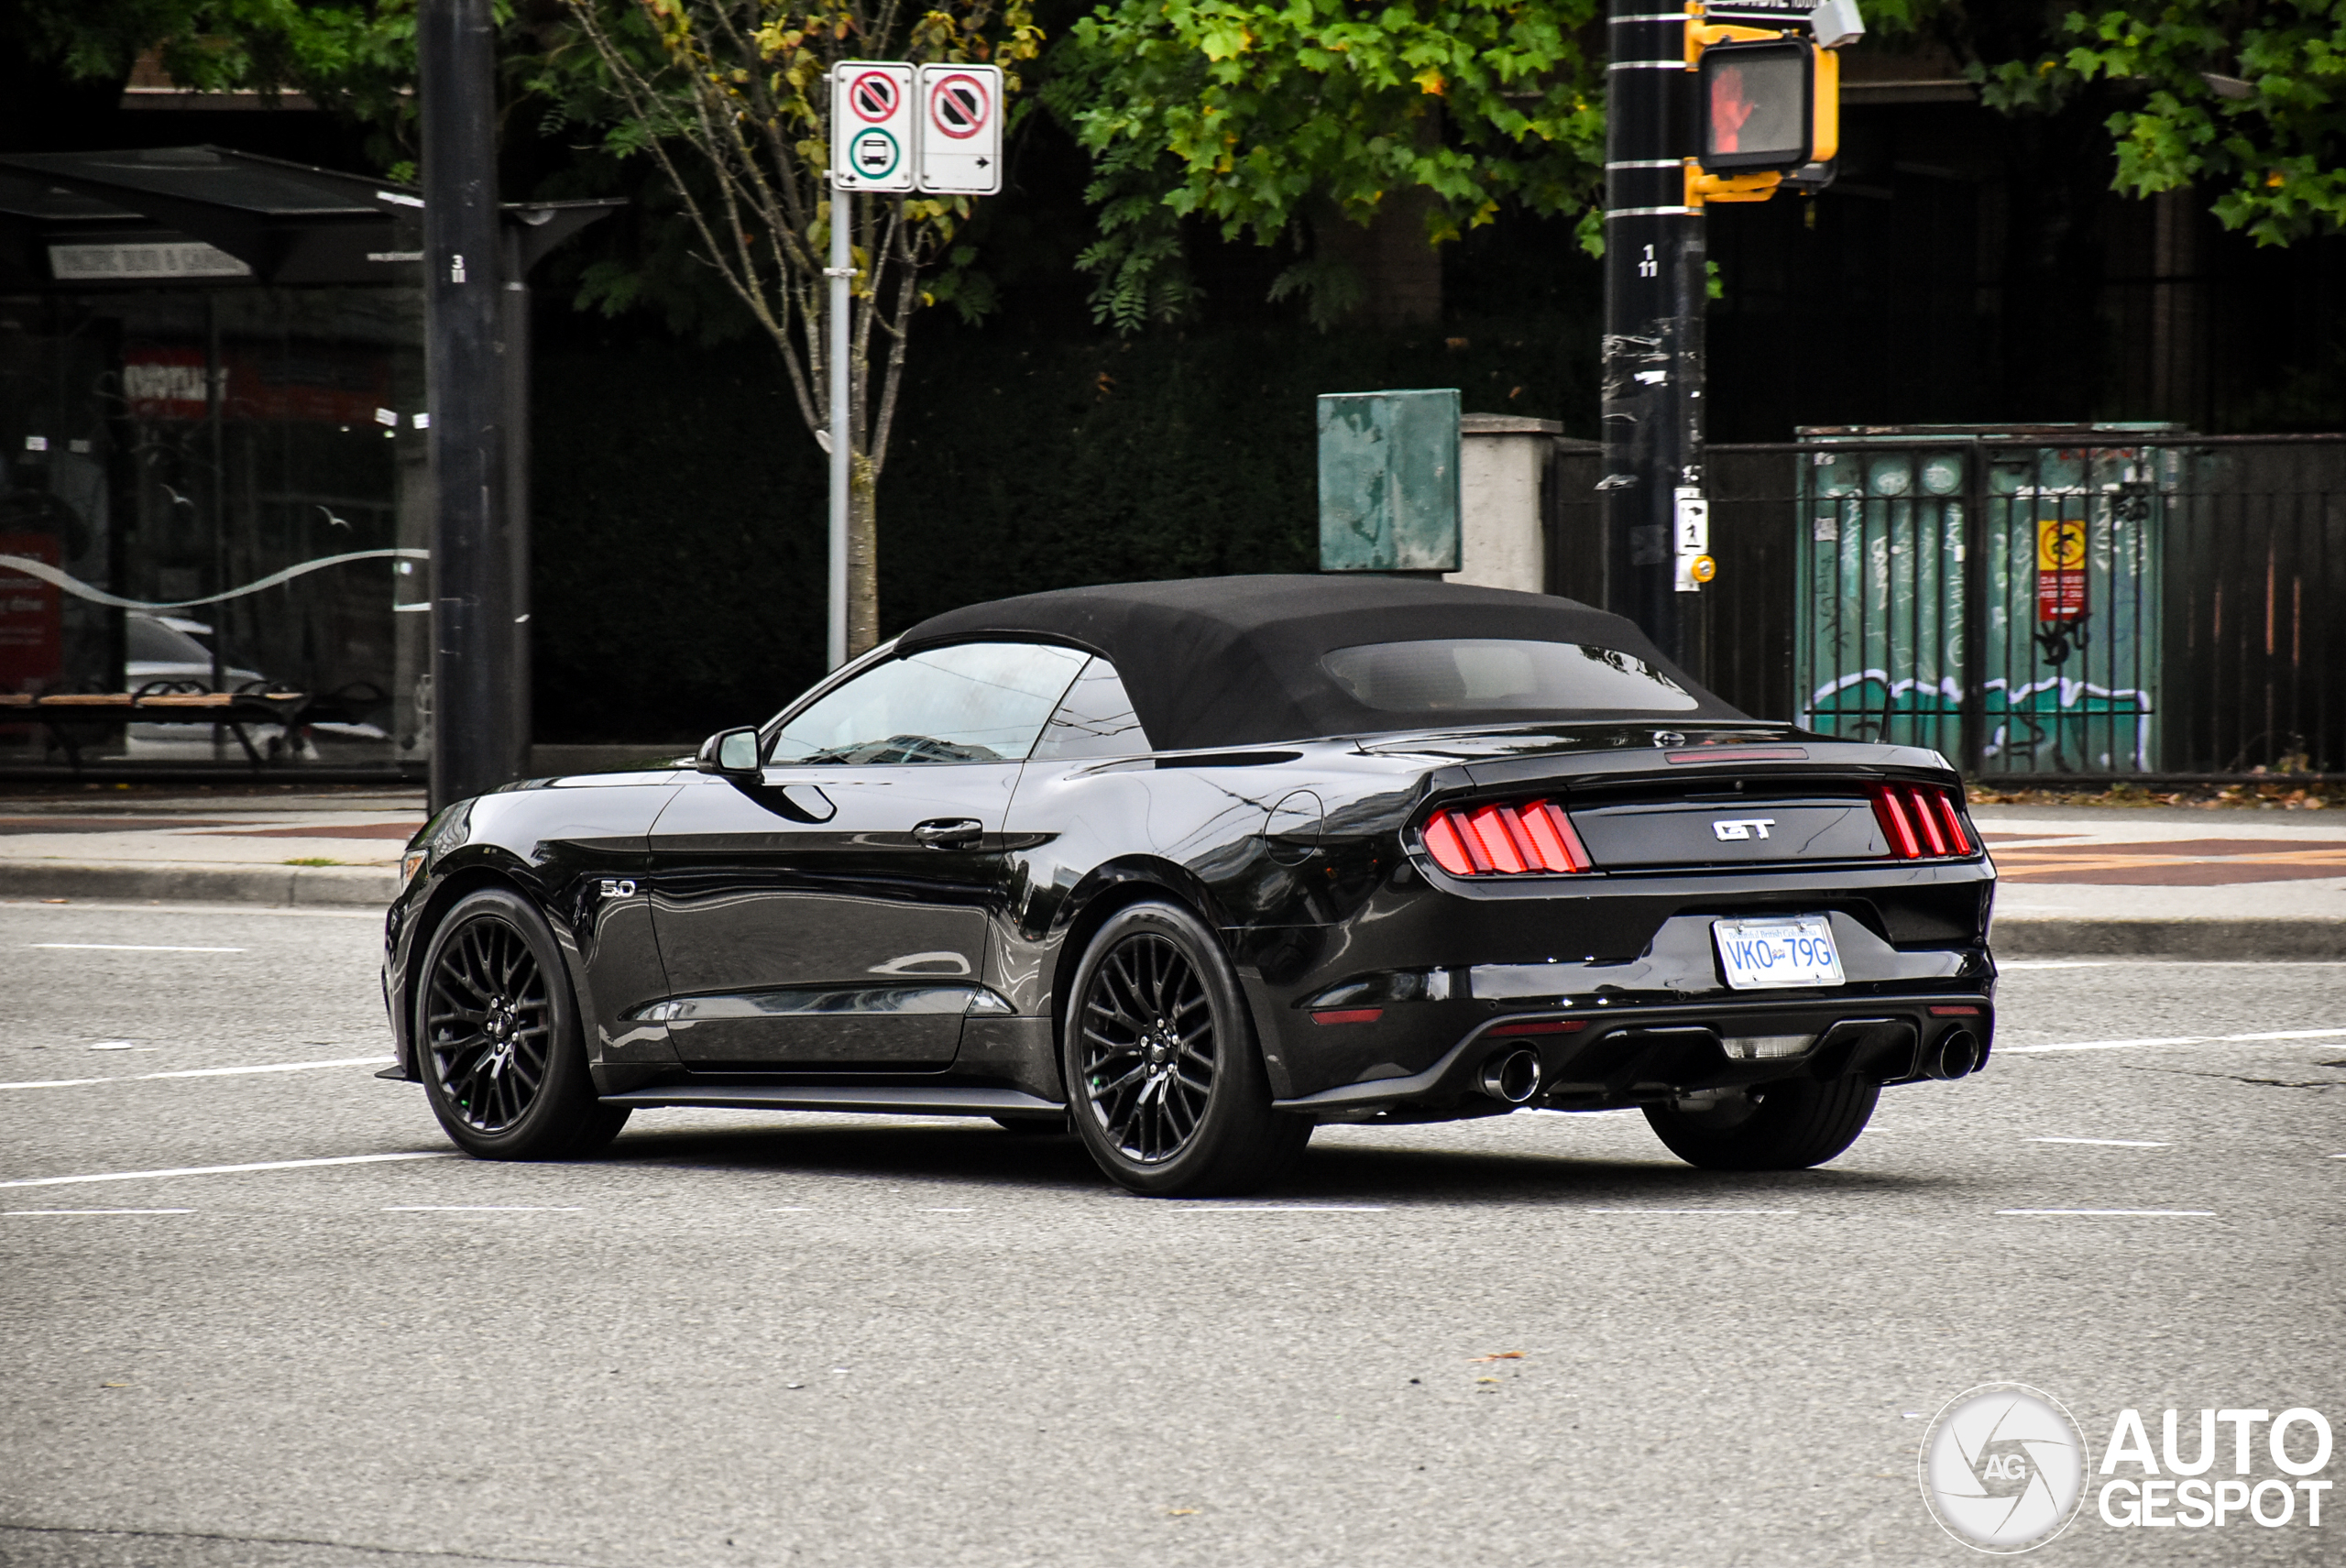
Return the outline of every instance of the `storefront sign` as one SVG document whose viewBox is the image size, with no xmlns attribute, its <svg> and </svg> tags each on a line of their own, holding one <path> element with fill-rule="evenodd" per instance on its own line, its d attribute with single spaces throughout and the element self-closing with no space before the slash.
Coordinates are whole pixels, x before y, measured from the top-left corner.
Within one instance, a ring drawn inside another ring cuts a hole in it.
<svg viewBox="0 0 2346 1568">
<path fill-rule="evenodd" d="M 196 241 L 121 241 L 49 246 L 52 276 L 59 282 L 144 280 L 252 276 L 250 266 L 214 246 Z"/>
</svg>

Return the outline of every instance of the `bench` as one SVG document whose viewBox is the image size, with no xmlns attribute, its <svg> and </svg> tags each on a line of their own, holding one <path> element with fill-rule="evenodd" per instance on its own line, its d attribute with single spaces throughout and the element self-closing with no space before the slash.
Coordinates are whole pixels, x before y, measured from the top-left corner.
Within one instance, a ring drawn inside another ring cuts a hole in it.
<svg viewBox="0 0 2346 1568">
<path fill-rule="evenodd" d="M 82 770 L 82 747 L 88 729 L 126 723 L 198 724 L 226 728 L 236 738 L 256 773 L 263 770 L 267 762 L 246 730 L 249 724 L 275 724 L 292 738 L 306 725 L 322 722 L 352 722 L 385 699 L 380 690 L 363 681 L 323 696 L 252 685 L 225 693 L 203 689 L 189 682 L 154 682 L 135 691 L 34 695 L 0 693 L 0 724 L 27 720 L 41 723 L 77 776 Z"/>
</svg>

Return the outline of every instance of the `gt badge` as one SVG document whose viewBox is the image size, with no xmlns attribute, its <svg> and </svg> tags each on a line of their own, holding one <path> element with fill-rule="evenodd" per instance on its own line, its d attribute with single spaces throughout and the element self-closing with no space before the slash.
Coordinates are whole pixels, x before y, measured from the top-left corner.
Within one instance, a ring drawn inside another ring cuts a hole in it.
<svg viewBox="0 0 2346 1568">
<path fill-rule="evenodd" d="M 1747 840 L 1755 838 L 1765 840 L 1770 838 L 1769 828 L 1775 823 L 1773 818 L 1751 818 L 1748 819 L 1716 819 L 1712 825 L 1716 838 L 1722 841 Z"/>
</svg>

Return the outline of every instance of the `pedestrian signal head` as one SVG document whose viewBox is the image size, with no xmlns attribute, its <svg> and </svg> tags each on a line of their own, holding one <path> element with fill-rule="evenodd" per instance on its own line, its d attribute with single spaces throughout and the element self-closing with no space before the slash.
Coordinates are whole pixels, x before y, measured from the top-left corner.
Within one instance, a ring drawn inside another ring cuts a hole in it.
<svg viewBox="0 0 2346 1568">
<path fill-rule="evenodd" d="M 1704 49 L 1700 58 L 1703 139 L 1699 161 L 1711 172 L 1788 170 L 1831 157 L 1831 149 L 1816 153 L 1818 49 L 1803 40 L 1787 39 L 1781 41 L 1717 44 Z"/>
</svg>

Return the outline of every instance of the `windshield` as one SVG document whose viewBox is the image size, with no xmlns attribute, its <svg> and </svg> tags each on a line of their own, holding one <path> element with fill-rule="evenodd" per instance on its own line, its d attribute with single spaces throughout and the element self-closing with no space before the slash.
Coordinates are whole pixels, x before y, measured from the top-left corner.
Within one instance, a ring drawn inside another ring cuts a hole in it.
<svg viewBox="0 0 2346 1568">
<path fill-rule="evenodd" d="M 1447 640 L 1372 643 L 1337 649 L 1321 657 L 1322 668 L 1362 706 L 1396 714 L 1435 715 L 1446 712 L 1603 713 L 1669 713 L 1694 710 L 1698 700 L 1662 672 L 1638 657 L 1598 645 L 1520 640 Z"/>
</svg>

